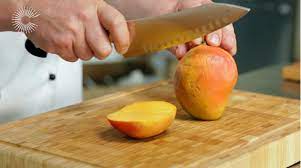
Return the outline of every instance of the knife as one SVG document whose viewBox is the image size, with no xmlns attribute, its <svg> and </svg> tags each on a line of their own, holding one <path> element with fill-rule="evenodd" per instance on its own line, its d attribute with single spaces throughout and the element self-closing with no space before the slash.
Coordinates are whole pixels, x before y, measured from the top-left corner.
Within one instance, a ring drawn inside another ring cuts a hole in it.
<svg viewBox="0 0 301 168">
<path fill-rule="evenodd" d="M 186 9 L 178 12 L 158 16 L 127 21 L 133 31 L 132 41 L 129 50 L 124 56 L 126 57 L 137 56 L 158 51 L 191 41 L 192 40 L 201 37 L 236 21 L 248 13 L 250 9 L 244 7 L 222 3 L 213 3 L 207 4 L 198 7 Z M 26 49 L 32 54 L 36 56 L 41 55 L 46 58 L 47 53 L 39 48 L 35 48 L 33 44 L 28 39 L 27 42 Z"/>
</svg>

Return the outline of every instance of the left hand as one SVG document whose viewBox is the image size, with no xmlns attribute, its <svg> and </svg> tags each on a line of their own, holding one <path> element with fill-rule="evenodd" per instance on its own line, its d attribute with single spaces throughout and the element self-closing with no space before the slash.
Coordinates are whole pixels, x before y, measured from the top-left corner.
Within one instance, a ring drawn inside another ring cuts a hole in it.
<svg viewBox="0 0 301 168">
<path fill-rule="evenodd" d="M 232 24 L 229 25 L 221 29 L 211 33 L 207 35 L 203 39 L 201 38 L 192 41 L 185 44 L 182 44 L 172 48 L 169 50 L 179 59 L 180 59 L 191 49 L 201 44 L 204 39 L 208 45 L 213 46 L 218 46 L 224 49 L 230 53 L 230 54 L 235 55 L 237 51 L 237 46 L 236 37 L 233 26 Z M 213 3 L 212 2 L 211 0 L 180 0 L 178 6 L 178 10 L 181 10 L 198 6 L 209 3 Z"/>
<path fill-rule="evenodd" d="M 160 15 L 177 11 L 198 6 L 209 3 L 212 3 L 212 0 L 160 0 L 160 3 L 158 3 L 158 0 L 110 0 L 108 2 L 119 10 L 128 19 L 133 19 L 152 16 Z M 236 43 L 236 37 L 234 31 L 233 25 L 231 24 L 221 29 L 216 31 L 205 36 L 205 40 L 208 45 L 213 46 L 219 46 L 231 53 L 233 55 L 235 55 L 237 50 Z M 196 46 L 201 44 L 202 40 L 201 38 L 189 42 L 169 49 L 179 60 L 191 49 Z"/>
</svg>

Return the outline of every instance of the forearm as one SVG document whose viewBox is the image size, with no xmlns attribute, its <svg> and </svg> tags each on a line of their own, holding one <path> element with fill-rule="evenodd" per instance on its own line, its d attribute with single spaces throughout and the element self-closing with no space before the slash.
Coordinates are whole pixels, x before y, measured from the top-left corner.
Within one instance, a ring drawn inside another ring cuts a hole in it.
<svg viewBox="0 0 301 168">
<path fill-rule="evenodd" d="M 14 31 L 13 27 L 12 26 L 12 17 L 15 11 L 16 11 L 20 8 L 25 7 L 26 4 L 26 0 L 0 0 L 0 31 Z"/>
</svg>

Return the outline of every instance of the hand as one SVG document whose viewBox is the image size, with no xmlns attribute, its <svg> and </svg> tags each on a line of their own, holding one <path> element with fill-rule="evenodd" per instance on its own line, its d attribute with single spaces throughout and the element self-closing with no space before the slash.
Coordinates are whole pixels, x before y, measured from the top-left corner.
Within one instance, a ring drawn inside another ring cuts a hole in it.
<svg viewBox="0 0 301 168">
<path fill-rule="evenodd" d="M 173 12 L 181 10 L 188 8 L 199 6 L 208 3 L 212 3 L 212 0 L 160 0 L 159 4 L 157 0 L 110 0 L 110 3 L 122 12 L 128 19 L 132 19 L 159 15 Z M 224 28 L 212 33 L 206 36 L 204 40 L 206 41 L 208 45 L 219 46 L 230 52 L 233 55 L 235 55 L 237 49 L 236 46 L 236 39 L 233 27 L 232 25 L 229 25 Z M 170 51 L 177 56 L 178 59 L 180 59 L 192 48 L 198 45 L 202 42 L 202 38 L 200 38 L 188 43 L 171 48 Z"/>
<path fill-rule="evenodd" d="M 130 43 L 130 33 L 124 16 L 117 10 L 108 4 L 103 0 L 29 0 L 27 6 L 39 11 L 40 15 L 32 20 L 32 22 L 38 25 L 37 30 L 27 35 L 30 40 L 38 47 L 48 52 L 57 54 L 62 58 L 67 61 L 73 62 L 79 60 L 77 59 L 87 60 L 91 59 L 93 55 L 100 59 L 107 57 L 111 53 L 112 49 L 109 36 L 114 44 L 118 53 L 124 53 L 128 50 Z"/>
<path fill-rule="evenodd" d="M 230 54 L 235 55 L 237 51 L 237 46 L 236 37 L 233 26 L 232 24 L 229 25 L 221 29 L 209 34 L 205 36 L 205 40 L 208 45 L 213 46 L 219 46 L 224 49 L 228 51 Z M 192 48 L 201 44 L 203 40 L 204 39 L 201 38 L 194 40 L 185 44 L 180 45 L 172 48 L 169 50 L 179 59 L 180 59 Z M 189 8 L 198 6 L 209 3 L 213 3 L 212 2 L 211 0 L 183 0 L 179 2 L 178 6 L 178 10 L 182 10 L 186 8 Z"/>
<path fill-rule="evenodd" d="M 134 19 L 147 17 L 160 15 L 168 13 L 175 12 L 178 4 L 180 0 L 160 0 L 160 2 L 157 1 L 159 0 L 109 0 L 108 3 L 109 3 L 123 13 L 126 18 L 129 19 Z"/>
</svg>

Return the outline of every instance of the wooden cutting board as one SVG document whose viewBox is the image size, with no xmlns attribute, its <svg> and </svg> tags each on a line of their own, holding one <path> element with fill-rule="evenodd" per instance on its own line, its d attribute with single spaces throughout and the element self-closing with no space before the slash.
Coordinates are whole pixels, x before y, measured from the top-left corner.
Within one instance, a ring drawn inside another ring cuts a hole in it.
<svg viewBox="0 0 301 168">
<path fill-rule="evenodd" d="M 300 135 L 299 100 L 288 99 L 241 91 L 235 91 L 222 119 L 215 121 L 198 121 L 194 120 L 182 110 L 175 98 L 172 85 L 166 81 L 155 84 L 121 92 L 95 99 L 76 105 L 30 118 L 0 126 L 0 168 L 36 168 L 40 167 L 47 168 L 61 168 L 122 167 L 173 167 L 217 167 L 224 168 L 230 167 L 245 168 L 252 167 L 256 168 L 265 167 L 277 168 L 292 165 L 300 160 Z M 145 100 L 164 100 L 175 104 L 178 108 L 177 118 L 168 131 L 156 137 L 144 140 L 135 140 L 127 137 L 114 130 L 105 119 L 106 115 L 119 109 L 125 105 L 134 102 Z"/>
</svg>

